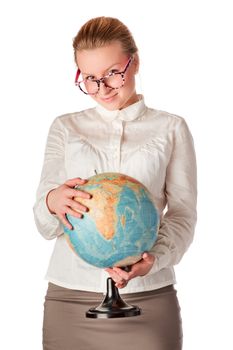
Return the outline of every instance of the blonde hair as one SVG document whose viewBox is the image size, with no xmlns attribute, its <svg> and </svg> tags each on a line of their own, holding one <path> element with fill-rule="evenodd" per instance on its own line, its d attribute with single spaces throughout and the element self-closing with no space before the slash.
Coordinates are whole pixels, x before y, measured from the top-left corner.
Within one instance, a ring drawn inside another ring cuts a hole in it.
<svg viewBox="0 0 233 350">
<path fill-rule="evenodd" d="M 117 41 L 121 43 L 123 51 L 124 52 L 130 55 L 135 54 L 138 50 L 133 37 L 126 25 L 116 18 L 102 16 L 91 19 L 82 26 L 77 34 L 73 40 L 74 56 L 76 62 L 76 51 L 78 51 L 97 48 L 105 46 L 113 42 Z"/>
</svg>

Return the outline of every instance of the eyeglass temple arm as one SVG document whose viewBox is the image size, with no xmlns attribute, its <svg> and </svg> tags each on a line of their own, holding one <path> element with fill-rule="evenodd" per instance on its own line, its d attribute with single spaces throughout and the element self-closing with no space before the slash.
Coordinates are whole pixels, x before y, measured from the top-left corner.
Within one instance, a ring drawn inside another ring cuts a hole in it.
<svg viewBox="0 0 233 350">
<path fill-rule="evenodd" d="M 125 73 L 130 64 L 133 59 L 133 57 L 130 57 L 123 72 L 124 73 Z"/>
<path fill-rule="evenodd" d="M 78 80 L 81 72 L 80 69 L 78 69 L 76 74 L 75 81 L 76 86 L 78 84 Z"/>
</svg>

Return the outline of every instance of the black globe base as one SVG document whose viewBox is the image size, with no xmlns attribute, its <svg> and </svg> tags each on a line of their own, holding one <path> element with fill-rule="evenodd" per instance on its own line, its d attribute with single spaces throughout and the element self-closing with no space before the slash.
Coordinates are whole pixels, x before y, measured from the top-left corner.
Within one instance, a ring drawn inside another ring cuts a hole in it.
<svg viewBox="0 0 233 350">
<path fill-rule="evenodd" d="M 86 318 L 115 318 L 126 317 L 137 316 L 141 314 L 141 310 L 138 306 L 130 305 L 123 301 L 119 294 L 118 288 L 115 286 L 115 282 L 111 278 L 107 278 L 107 293 L 102 303 L 98 306 L 94 308 L 89 309 L 86 313 Z"/>
</svg>

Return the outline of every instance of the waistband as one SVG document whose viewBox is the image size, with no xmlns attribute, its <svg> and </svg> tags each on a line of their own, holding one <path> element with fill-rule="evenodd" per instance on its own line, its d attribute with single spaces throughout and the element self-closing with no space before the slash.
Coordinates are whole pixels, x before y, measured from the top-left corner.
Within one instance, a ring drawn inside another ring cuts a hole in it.
<svg viewBox="0 0 233 350">
<path fill-rule="evenodd" d="M 54 299 L 58 300 L 75 299 L 85 299 L 94 300 L 103 297 L 103 293 L 99 293 L 87 291 L 76 290 L 63 287 L 57 285 L 50 282 L 49 281 L 48 286 L 47 293 L 45 297 L 45 299 Z M 126 293 L 121 296 L 125 299 L 140 298 L 147 298 L 154 297 L 157 295 L 165 294 L 170 293 L 176 293 L 176 289 L 175 289 L 174 285 L 169 285 L 161 288 L 148 291 L 139 292 L 131 293 Z M 121 294 L 121 289 L 119 289 L 119 293 Z"/>
</svg>

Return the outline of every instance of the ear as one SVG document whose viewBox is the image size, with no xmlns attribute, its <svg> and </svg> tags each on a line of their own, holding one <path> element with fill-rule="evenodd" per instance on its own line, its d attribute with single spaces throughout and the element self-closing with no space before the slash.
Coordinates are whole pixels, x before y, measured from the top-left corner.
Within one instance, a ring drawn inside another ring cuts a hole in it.
<svg viewBox="0 0 233 350">
<path fill-rule="evenodd" d="M 137 74 L 139 70 L 140 63 L 139 60 L 139 56 L 137 52 L 136 52 L 133 57 L 134 57 L 132 64 L 133 64 L 135 70 L 135 74 Z"/>
</svg>

